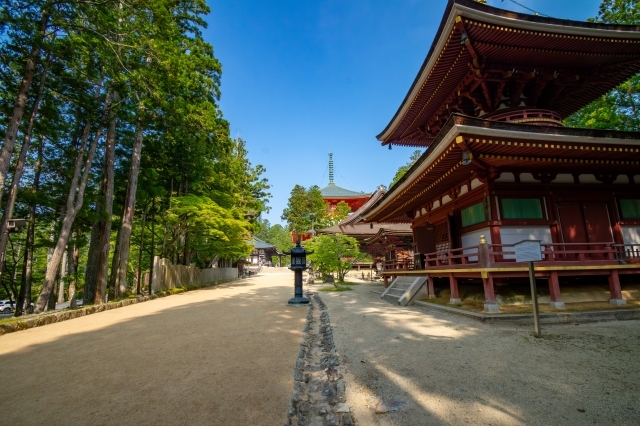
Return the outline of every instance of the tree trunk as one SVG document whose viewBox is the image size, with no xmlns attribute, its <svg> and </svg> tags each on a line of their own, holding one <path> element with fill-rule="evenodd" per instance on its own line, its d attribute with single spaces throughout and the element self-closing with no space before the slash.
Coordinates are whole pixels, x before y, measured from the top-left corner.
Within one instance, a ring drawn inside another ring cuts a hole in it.
<svg viewBox="0 0 640 426">
<path fill-rule="evenodd" d="M 141 235 L 139 247 L 138 261 L 137 278 L 137 283 L 136 294 L 140 295 L 141 293 L 142 266 L 142 258 L 144 246 L 144 236 L 146 217 L 146 209 L 143 210 L 142 220 Z"/>
<path fill-rule="evenodd" d="M 113 289 L 115 298 L 119 297 L 127 292 L 126 277 L 130 253 L 130 243 L 135 206 L 137 188 L 140 165 L 140 159 L 143 140 L 143 121 L 139 118 L 137 123 L 132 153 L 130 169 L 127 186 L 127 191 L 124 203 L 124 209 L 121 226 L 118 235 L 112 267 L 110 286 Z"/>
<path fill-rule="evenodd" d="M 69 308 L 76 308 L 76 292 L 77 270 L 77 264 L 79 253 L 79 239 L 81 235 L 80 228 L 78 228 L 76 241 L 68 245 L 67 253 L 68 265 L 69 287 L 68 291 L 69 303 Z"/>
<path fill-rule="evenodd" d="M 48 264 L 44 280 L 43 287 L 36 303 L 36 312 L 42 312 L 52 291 L 55 280 L 64 249 L 67 244 L 75 217 L 82 206 L 84 197 L 84 193 L 89 176 L 98 141 L 101 135 L 104 121 L 107 115 L 110 96 L 108 92 L 105 98 L 102 116 L 94 138 L 90 146 L 86 161 L 84 161 L 84 156 L 91 128 L 91 122 L 88 121 L 82 136 L 81 146 L 76 159 L 75 168 L 67 200 L 66 211 L 62 223 L 61 230 L 54 251 L 51 262 Z M 83 162 L 85 163 L 83 174 L 79 185 L 80 172 L 82 168 Z"/>
<path fill-rule="evenodd" d="M 94 303 L 96 296 L 96 284 L 99 259 L 99 254 L 101 219 L 92 226 L 88 255 L 85 272 L 85 281 L 83 295 L 83 302 L 86 306 Z M 102 204 L 99 200 L 96 204 L 96 212 L 101 218 L 102 214 Z"/>
<path fill-rule="evenodd" d="M 45 34 L 49 17 L 47 12 L 43 11 L 38 37 L 31 49 L 26 63 L 25 70 L 9 120 L 0 155 L 0 202 L 2 199 L 2 195 L 15 144 L 15 142 L 28 97 L 30 86 L 35 72 L 36 66 L 40 53 L 40 43 Z"/>
<path fill-rule="evenodd" d="M 152 296 L 152 286 L 154 271 L 154 260 L 155 254 L 154 256 L 155 246 L 155 196 L 152 200 L 152 222 L 151 229 L 152 235 L 151 239 L 150 262 L 150 268 L 148 288 L 148 294 Z"/>
<path fill-rule="evenodd" d="M 96 279 L 96 289 L 93 303 L 98 304 L 103 303 L 106 292 L 110 246 L 110 241 L 112 220 L 114 185 L 114 164 L 115 150 L 116 116 L 112 109 L 109 116 L 109 125 L 106 137 L 104 156 L 104 178 L 103 182 L 104 198 L 104 204 L 99 232 L 98 259 Z"/>
<path fill-rule="evenodd" d="M 33 270 L 32 266 L 35 237 L 35 228 L 37 205 L 35 202 L 30 205 L 30 216 L 27 229 L 27 236 L 25 244 L 25 248 L 21 286 L 19 294 L 18 304 L 20 311 L 16 308 L 16 316 L 22 315 L 22 306 L 24 305 L 28 312 L 31 301 L 31 285 Z M 38 154 L 34 172 L 34 181 L 31 189 L 34 194 L 38 192 L 39 186 L 42 162 L 45 142 L 44 137 L 41 137 L 38 149 Z"/>
<path fill-rule="evenodd" d="M 67 274 L 68 264 L 68 250 L 63 252 L 61 267 L 60 272 L 59 287 L 57 300 L 57 304 L 65 303 L 64 297 L 65 279 Z"/>
<path fill-rule="evenodd" d="M 43 93 L 46 76 L 46 67 L 42 73 L 37 95 L 32 108 L 32 112 L 26 129 L 24 133 L 24 138 L 20 154 L 15 168 L 13 177 L 4 211 L 0 225 L 0 281 L 2 278 L 5 264 L 4 260 L 6 253 L 8 238 L 7 228 L 9 219 L 11 219 L 13 215 L 15 203 L 19 186 L 24 170 L 24 166 L 30 145 L 33 127 L 36 118 Z M 4 186 L 0 184 L 0 194 Z"/>
</svg>

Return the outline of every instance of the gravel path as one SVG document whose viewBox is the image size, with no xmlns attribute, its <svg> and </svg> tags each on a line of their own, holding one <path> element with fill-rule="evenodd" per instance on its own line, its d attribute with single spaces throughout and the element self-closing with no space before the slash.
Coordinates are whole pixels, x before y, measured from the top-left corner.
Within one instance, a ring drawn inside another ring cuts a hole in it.
<svg viewBox="0 0 640 426">
<path fill-rule="evenodd" d="M 293 294 L 293 274 L 256 276 L 227 284 L 168 297 L 46 326 L 0 336 L 0 370 L 2 374 L 2 397 L 0 401 L 1 424 L 106 425 L 208 424 L 213 425 L 282 425 L 293 388 L 293 375 L 307 309 L 286 307 L 286 302 Z"/>
<path fill-rule="evenodd" d="M 418 307 L 400 308 L 383 301 L 370 290 L 382 290 L 382 285 L 359 284 L 351 292 L 320 292 L 329 309 L 336 348 L 339 353 L 347 387 L 346 398 L 359 425 L 441 425 L 479 424 L 494 425 L 576 425 L 597 424 L 640 425 L 640 321 L 543 326 L 543 338 L 532 338 L 532 327 L 484 324 L 456 315 Z M 374 413 L 382 400 L 390 405 L 393 400 L 399 401 L 401 409 L 383 414 Z"/>
</svg>

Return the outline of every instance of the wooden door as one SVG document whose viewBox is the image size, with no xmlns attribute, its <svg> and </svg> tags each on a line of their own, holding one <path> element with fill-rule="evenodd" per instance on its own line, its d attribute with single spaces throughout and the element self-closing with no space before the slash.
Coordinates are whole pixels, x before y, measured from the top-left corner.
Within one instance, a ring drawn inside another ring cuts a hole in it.
<svg viewBox="0 0 640 426">
<path fill-rule="evenodd" d="M 585 225 L 582 202 L 559 202 L 558 207 L 563 239 L 564 243 L 587 243 L 588 239 Z M 585 246 L 566 246 L 563 250 L 583 250 L 587 248 L 586 244 Z M 577 260 L 578 256 L 575 254 L 569 254 L 561 257 L 561 260 Z"/>
<path fill-rule="evenodd" d="M 588 240 L 591 243 L 608 242 L 613 242 L 613 237 L 606 203 L 600 202 L 583 202 L 583 211 L 585 220 L 585 224 Z M 590 258 L 596 260 L 602 260 L 606 259 L 606 254 L 603 253 L 599 254 L 594 254 L 590 255 Z M 603 250 L 606 245 L 592 245 L 589 247 L 593 250 Z"/>
</svg>

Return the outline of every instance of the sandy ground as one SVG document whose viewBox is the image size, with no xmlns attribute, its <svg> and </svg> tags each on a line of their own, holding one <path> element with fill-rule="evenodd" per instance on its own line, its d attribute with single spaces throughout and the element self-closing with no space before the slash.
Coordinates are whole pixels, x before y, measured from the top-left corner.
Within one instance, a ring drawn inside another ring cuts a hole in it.
<svg viewBox="0 0 640 426">
<path fill-rule="evenodd" d="M 0 424 L 29 425 L 41 424 L 124 425 L 162 424 L 177 425 L 283 425 L 293 385 L 293 374 L 307 310 L 287 307 L 286 302 L 293 294 L 293 276 L 289 273 L 254 277 L 215 287 L 172 296 L 42 327 L 0 336 L 0 369 L 1 373 Z"/>
<path fill-rule="evenodd" d="M 464 424 L 499 425 L 580 425 L 595 424 L 640 425 L 640 321 L 543 326 L 543 338 L 534 338 L 528 326 L 485 324 L 456 315 L 420 307 L 399 308 L 383 301 L 370 290 L 380 290 L 382 285 L 360 284 L 351 292 L 320 292 L 329 309 L 336 347 L 341 356 L 347 384 L 347 402 L 360 425 L 456 425 Z M 379 402 L 396 399 L 405 403 L 398 412 L 374 414 Z M 316 289 L 323 285 L 312 285 Z"/>
</svg>

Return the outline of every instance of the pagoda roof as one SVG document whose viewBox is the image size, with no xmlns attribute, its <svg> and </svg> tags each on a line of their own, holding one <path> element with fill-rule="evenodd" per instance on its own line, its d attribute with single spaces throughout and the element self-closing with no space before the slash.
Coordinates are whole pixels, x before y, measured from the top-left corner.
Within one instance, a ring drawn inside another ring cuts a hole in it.
<svg viewBox="0 0 640 426">
<path fill-rule="evenodd" d="M 358 192 L 349 190 L 338 186 L 331 182 L 329 185 L 319 190 L 324 198 L 356 198 L 367 197 L 371 195 L 363 192 Z"/>
<path fill-rule="evenodd" d="M 640 132 L 628 132 L 605 130 L 535 126 L 517 123 L 500 122 L 453 114 L 435 139 L 432 145 L 390 190 L 362 215 L 367 222 L 395 222 L 404 217 L 414 217 L 415 211 L 426 203 L 443 194 L 462 182 L 479 178 L 484 179 L 502 171 L 528 172 L 550 176 L 559 173 L 590 173 L 600 177 L 602 182 L 620 174 L 637 174 L 640 169 Z M 473 166 L 462 166 L 462 151 L 472 152 L 473 156 Z"/>
<path fill-rule="evenodd" d="M 445 13 L 430 50 L 410 89 L 393 118 L 378 138 L 384 146 L 391 143 L 412 146 L 429 146 L 451 114 L 456 112 L 471 116 L 486 117 L 503 109 L 522 107 L 539 108 L 555 111 L 562 120 L 640 71 L 640 26 L 613 25 L 549 18 L 512 12 L 485 5 L 472 0 L 449 0 Z"/>
</svg>

